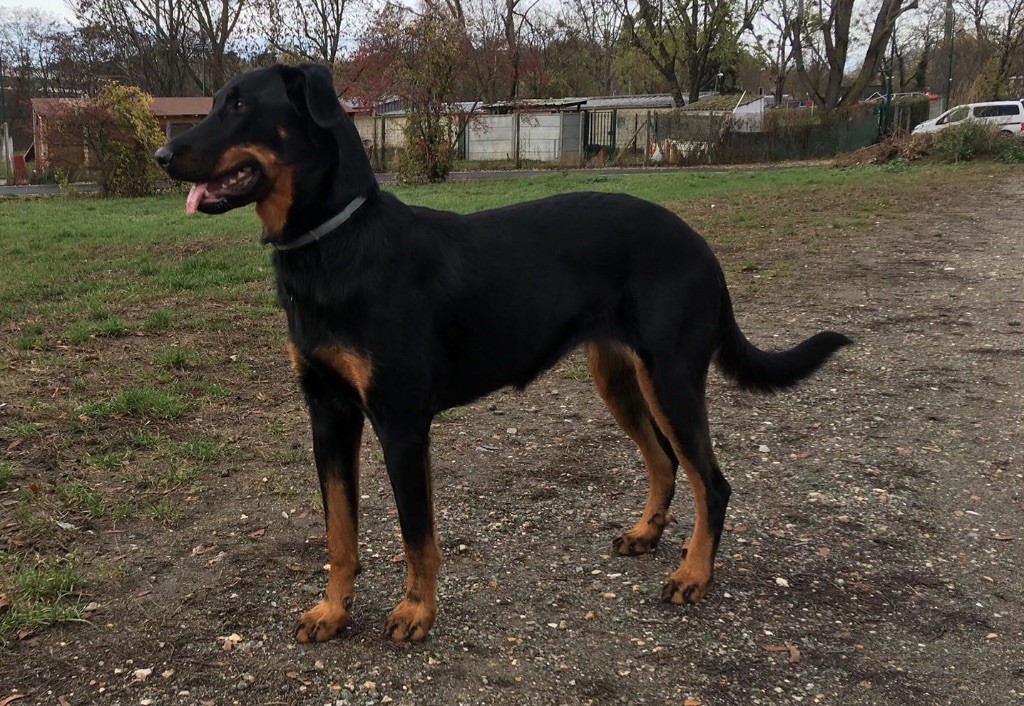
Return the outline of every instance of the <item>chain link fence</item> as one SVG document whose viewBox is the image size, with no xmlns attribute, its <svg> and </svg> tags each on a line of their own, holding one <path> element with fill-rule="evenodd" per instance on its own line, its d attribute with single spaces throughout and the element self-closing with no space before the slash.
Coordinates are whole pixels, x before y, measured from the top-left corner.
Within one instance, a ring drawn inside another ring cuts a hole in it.
<svg viewBox="0 0 1024 706">
<path fill-rule="evenodd" d="M 879 135 L 879 109 L 874 106 L 860 106 L 851 110 L 825 113 L 807 108 L 795 109 L 770 109 L 754 116 L 680 110 L 667 113 L 652 114 L 649 119 L 646 161 L 652 163 L 682 165 L 749 163 L 827 158 L 872 144 Z"/>
</svg>

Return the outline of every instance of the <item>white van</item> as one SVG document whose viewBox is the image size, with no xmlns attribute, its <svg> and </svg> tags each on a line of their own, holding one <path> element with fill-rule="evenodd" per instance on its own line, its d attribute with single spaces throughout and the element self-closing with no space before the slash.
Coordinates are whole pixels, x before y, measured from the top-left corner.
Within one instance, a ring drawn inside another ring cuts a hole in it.
<svg viewBox="0 0 1024 706">
<path fill-rule="evenodd" d="M 965 120 L 977 121 L 997 127 L 1001 132 L 1024 137 L 1024 102 L 1018 101 L 998 101 L 968 104 L 956 107 L 931 120 L 926 121 L 913 128 L 912 134 L 936 132 Z"/>
</svg>

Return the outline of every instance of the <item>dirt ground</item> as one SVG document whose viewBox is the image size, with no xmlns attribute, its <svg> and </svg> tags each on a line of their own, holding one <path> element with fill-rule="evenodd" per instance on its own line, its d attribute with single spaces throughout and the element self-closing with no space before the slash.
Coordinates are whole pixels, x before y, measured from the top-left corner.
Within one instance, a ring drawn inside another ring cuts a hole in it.
<svg viewBox="0 0 1024 706">
<path fill-rule="evenodd" d="M 322 527 L 304 413 L 279 348 L 268 348 L 251 388 L 190 425 L 226 429 L 238 469 L 205 480 L 205 493 L 173 498 L 181 517 L 165 525 L 96 523 L 78 543 L 82 558 L 120 566 L 117 579 L 90 585 L 88 621 L 43 630 L 0 653 L 0 703 L 17 689 L 20 704 L 335 704 L 1024 704 L 1024 251 L 1024 205 L 1018 186 L 1002 181 L 935 193 L 914 213 L 897 213 L 844 239 L 820 240 L 806 253 L 780 239 L 762 244 L 761 262 L 795 262 L 785 276 L 762 282 L 742 248 L 723 252 L 741 326 L 757 344 L 782 347 L 825 327 L 841 330 L 856 340 L 815 378 L 788 394 L 766 397 L 737 392 L 714 375 L 709 395 L 716 452 L 734 490 L 713 591 L 703 603 L 684 609 L 659 602 L 662 583 L 676 564 L 693 515 L 685 485 L 676 494 L 674 523 L 655 553 L 634 559 L 612 556 L 609 542 L 638 517 L 647 485 L 637 452 L 595 397 L 579 355 L 565 361 L 523 393 L 503 392 L 437 419 L 433 445 L 436 498 L 443 555 L 438 621 L 425 645 L 394 645 L 382 638 L 383 620 L 401 595 L 405 574 L 393 502 L 374 441 L 363 449 L 361 556 L 354 621 L 341 638 L 319 646 L 296 645 L 291 633 L 296 616 L 316 601 L 325 581 Z M 43 439 L 17 451 L 42 464 L 47 454 Z"/>
</svg>

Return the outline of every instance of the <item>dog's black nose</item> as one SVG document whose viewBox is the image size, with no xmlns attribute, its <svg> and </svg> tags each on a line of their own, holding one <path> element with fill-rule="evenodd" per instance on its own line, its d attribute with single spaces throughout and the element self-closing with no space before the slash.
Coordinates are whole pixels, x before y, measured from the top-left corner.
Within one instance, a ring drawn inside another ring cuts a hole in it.
<svg viewBox="0 0 1024 706">
<path fill-rule="evenodd" d="M 155 152 L 154 157 L 158 165 L 162 168 L 166 169 L 170 164 L 174 156 L 174 152 L 170 149 L 168 145 L 165 145 Z"/>
</svg>

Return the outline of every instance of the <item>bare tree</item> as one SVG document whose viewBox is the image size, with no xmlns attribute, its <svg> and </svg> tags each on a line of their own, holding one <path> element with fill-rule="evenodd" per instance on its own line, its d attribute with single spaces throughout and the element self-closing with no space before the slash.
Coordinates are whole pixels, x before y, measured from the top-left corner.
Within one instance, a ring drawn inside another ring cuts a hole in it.
<svg viewBox="0 0 1024 706">
<path fill-rule="evenodd" d="M 247 0 L 183 0 L 190 15 L 190 24 L 195 30 L 201 64 L 201 74 L 200 83 L 205 93 L 210 94 L 221 86 L 228 78 L 226 53 L 247 5 Z M 312 5 L 318 0 L 311 0 Z"/>
<path fill-rule="evenodd" d="M 794 49 L 793 35 L 795 31 L 796 14 L 793 9 L 796 0 L 766 0 L 756 17 L 754 36 L 756 53 L 768 68 L 772 84 L 772 91 L 777 104 L 782 102 L 786 81 L 793 67 Z"/>
<path fill-rule="evenodd" d="M 897 20 L 904 13 L 918 6 L 918 0 L 881 0 L 873 20 L 863 18 L 870 31 L 865 46 L 865 57 L 852 81 L 844 82 L 852 43 L 855 0 L 796 0 L 795 30 L 793 34 L 795 66 L 802 84 L 819 107 L 830 110 L 851 105 L 861 98 L 861 94 L 876 74 L 883 54 L 886 50 Z"/>
<path fill-rule="evenodd" d="M 891 69 L 896 89 L 901 91 L 910 90 L 922 91 L 929 88 L 928 79 L 930 66 L 935 49 L 944 36 L 946 21 L 946 0 L 925 0 L 917 12 L 907 14 L 894 32 L 894 36 L 891 46 L 894 66 L 890 67 L 886 59 L 883 69 L 887 74 Z"/>
<path fill-rule="evenodd" d="M 632 44 L 646 56 L 671 86 L 676 100 L 682 104 L 684 91 L 691 102 L 697 100 L 701 91 L 713 84 L 716 74 L 734 63 L 739 52 L 739 41 L 743 34 L 752 29 L 754 20 L 763 0 L 744 0 L 741 6 L 737 0 L 620 0 L 620 9 L 623 14 L 625 30 Z"/>
<path fill-rule="evenodd" d="M 179 95 L 192 92 L 192 87 L 200 82 L 200 78 L 190 65 L 190 9 L 184 0 L 76 0 L 73 7 L 80 24 L 98 28 L 104 33 L 104 40 L 109 44 L 115 69 L 120 78 L 138 84 L 153 95 Z"/>
<path fill-rule="evenodd" d="M 591 65 L 590 69 L 597 84 L 601 86 L 603 93 L 612 93 L 614 86 L 614 68 L 615 48 L 621 36 L 623 28 L 623 15 L 614 0 L 569 0 L 565 5 L 566 23 L 578 32 L 589 50 Z"/>
<path fill-rule="evenodd" d="M 1004 98 L 1010 95 L 1008 81 L 1014 69 L 1024 67 L 1024 0 L 991 0 L 988 5 L 983 30 L 986 37 L 993 47 L 993 55 L 984 73 L 990 98 Z"/>
<path fill-rule="evenodd" d="M 304 60 L 333 66 L 340 61 L 344 52 L 344 31 L 349 21 L 348 12 L 350 4 L 349 0 L 267 0 L 254 7 L 255 19 L 260 31 L 274 50 Z"/>
</svg>

